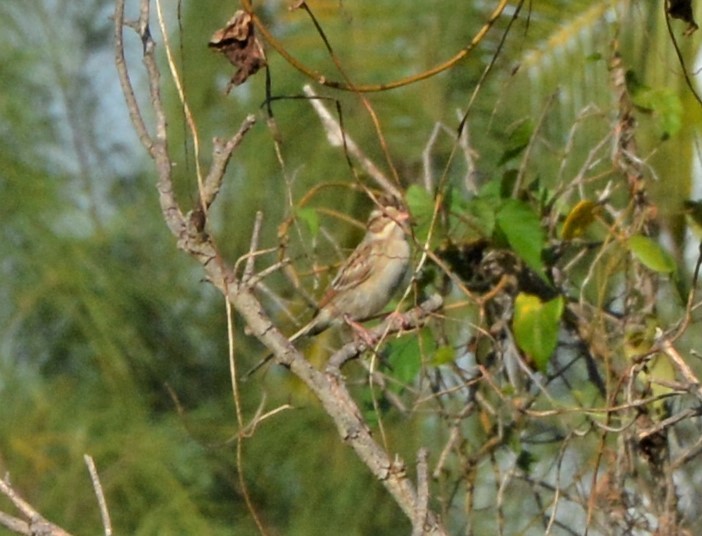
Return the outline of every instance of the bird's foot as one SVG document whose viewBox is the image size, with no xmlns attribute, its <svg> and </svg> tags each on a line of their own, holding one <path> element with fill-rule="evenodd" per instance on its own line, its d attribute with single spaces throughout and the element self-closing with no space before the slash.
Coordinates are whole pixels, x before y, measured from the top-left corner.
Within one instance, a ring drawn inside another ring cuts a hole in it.
<svg viewBox="0 0 702 536">
<path fill-rule="evenodd" d="M 378 337 L 372 334 L 371 332 L 358 322 L 352 319 L 348 315 L 344 315 L 344 321 L 351 329 L 353 333 L 354 338 L 358 339 L 365 343 L 368 348 L 372 348 L 378 342 Z"/>
</svg>

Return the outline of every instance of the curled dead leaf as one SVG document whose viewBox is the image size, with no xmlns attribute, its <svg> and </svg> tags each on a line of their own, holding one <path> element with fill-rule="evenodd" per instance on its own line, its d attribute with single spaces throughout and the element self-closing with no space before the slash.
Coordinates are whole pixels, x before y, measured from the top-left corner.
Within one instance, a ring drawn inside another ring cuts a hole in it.
<svg viewBox="0 0 702 536">
<path fill-rule="evenodd" d="M 233 87 L 243 83 L 266 64 L 265 55 L 261 44 L 255 35 L 253 21 L 251 15 L 239 9 L 225 26 L 214 33 L 209 41 L 208 46 L 224 54 L 233 65 L 238 68 L 232 77 L 226 89 L 227 94 Z"/>
</svg>

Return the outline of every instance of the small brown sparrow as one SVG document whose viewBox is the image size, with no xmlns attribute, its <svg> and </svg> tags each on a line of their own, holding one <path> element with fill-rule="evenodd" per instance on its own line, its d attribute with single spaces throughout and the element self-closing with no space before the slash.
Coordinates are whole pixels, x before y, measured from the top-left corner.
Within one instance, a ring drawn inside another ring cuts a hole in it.
<svg viewBox="0 0 702 536">
<path fill-rule="evenodd" d="M 367 231 L 363 239 L 339 269 L 319 304 L 318 312 L 312 320 L 288 339 L 293 342 L 303 337 L 318 334 L 333 325 L 345 322 L 359 330 L 357 322 L 365 320 L 380 312 L 387 304 L 403 280 L 409 264 L 410 248 L 407 238 L 407 228 L 408 212 L 387 200 L 381 199 L 381 203 L 371 213 L 366 226 Z M 273 356 L 269 355 L 244 376 L 248 377 Z"/>
<path fill-rule="evenodd" d="M 366 226 L 367 230 L 366 235 L 340 268 L 321 301 L 316 316 L 306 325 L 290 337 L 291 342 L 305 336 L 320 333 L 332 325 L 345 321 L 351 323 L 366 320 L 379 312 L 386 306 L 401 283 L 409 266 L 410 248 L 407 238 L 406 222 L 410 216 L 407 211 L 392 204 L 387 203 L 374 209 L 371 213 Z"/>
</svg>

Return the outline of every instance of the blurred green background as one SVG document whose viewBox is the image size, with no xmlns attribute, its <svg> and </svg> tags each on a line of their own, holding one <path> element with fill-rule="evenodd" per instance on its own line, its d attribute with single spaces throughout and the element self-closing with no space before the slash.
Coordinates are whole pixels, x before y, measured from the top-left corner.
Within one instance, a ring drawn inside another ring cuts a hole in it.
<svg viewBox="0 0 702 536">
<path fill-rule="evenodd" d="M 242 385 L 244 414 L 252 415 L 265 395 L 267 409 L 289 402 L 296 408 L 264 422 L 243 448 L 244 466 L 237 467 L 234 441 L 236 427 L 229 374 L 225 307 L 221 296 L 202 280 L 201 267 L 177 250 L 159 211 L 153 168 L 130 125 L 113 63 L 112 4 L 109 0 L 34 0 L 0 3 L 0 453 L 0 470 L 46 517 L 76 534 L 98 534 L 102 526 L 82 454 L 95 457 L 117 534 L 257 534 L 238 483 L 241 469 L 253 500 L 270 534 L 407 535 L 411 526 L 396 505 L 338 437 L 335 428 L 299 385 L 277 369 Z M 658 180 L 651 183 L 670 249 L 683 257 L 686 244 L 680 203 L 691 196 L 700 110 L 687 91 L 666 30 L 661 2 L 558 1 L 526 3 L 504 43 L 500 42 L 515 8 L 512 4 L 480 45 L 453 69 L 428 80 L 389 92 L 369 95 L 404 186 L 424 183 L 423 152 L 429 153 L 434 181 L 444 172 L 458 191 L 466 192 L 464 161 L 448 159 L 454 139 L 444 131 L 428 146 L 435 124 L 454 132 L 480 76 L 503 46 L 471 109 L 467 124 L 479 179 L 501 172 L 500 160 L 516 124 L 538 120 L 547 109 L 545 132 L 559 147 L 540 146 L 532 159 L 541 178 L 557 175 L 573 124 L 584 115 L 611 116 L 614 104 L 606 66 L 614 38 L 638 81 L 684 111 L 682 123 L 666 107 L 640 113 L 640 149 Z M 352 184 L 354 178 L 340 149 L 330 147 L 316 115 L 303 99 L 280 99 L 273 103 L 285 166 L 282 170 L 261 106 L 265 98 L 263 71 L 227 96 L 223 92 L 233 67 L 206 47 L 209 37 L 232 16 L 236 4 L 202 0 L 163 4 L 171 41 L 201 138 L 203 165 L 208 163 L 212 136 L 229 137 L 249 113 L 260 119 L 234 157 L 210 224 L 221 253 L 232 263 L 247 250 L 255 211 L 264 210 L 263 247 L 275 247 L 277 226 L 289 212 L 286 183 L 296 201 L 319 182 Z M 422 71 L 453 55 L 470 41 L 495 6 L 490 2 L 363 0 L 355 2 L 309 1 L 353 81 L 378 84 Z M 340 80 L 309 19 L 280 0 L 257 3 L 256 11 L 295 56 Z M 169 108 L 169 133 L 179 197 L 186 207 L 193 203 L 197 192 L 193 150 L 174 89 L 164 68 L 163 85 Z M 392 449 L 411 462 L 418 446 L 439 444 L 431 419 L 387 410 L 384 420 Z M 341 102 L 345 126 L 364 151 L 387 171 L 377 135 L 357 96 L 316 88 Z M 313 197 L 312 206 L 337 210 L 364 220 L 368 205 L 361 194 L 332 186 Z M 268 49 L 273 96 L 298 96 L 307 80 Z M 595 140 L 601 140 L 603 123 L 581 121 L 563 174 L 574 174 Z M 142 104 L 147 95 L 138 36 L 127 30 L 128 63 Z M 237 358 L 246 369 L 265 353 L 237 326 Z M 682 22 L 674 28 L 692 71 L 699 35 L 681 38 Z M 334 231 L 343 243 L 353 243 L 359 232 L 346 224 Z M 279 275 L 270 280 L 271 288 L 292 299 Z M 155 19 L 151 29 L 163 57 L 162 39 Z M 126 15 L 135 19 L 138 5 L 130 0 Z M 183 411 L 180 415 L 166 385 L 177 395 Z M 292 305 L 296 315 L 304 310 L 298 300 Z M 336 220 L 322 217 L 322 225 L 329 228 Z M 0 508 L 13 512 L 4 498 Z"/>
</svg>

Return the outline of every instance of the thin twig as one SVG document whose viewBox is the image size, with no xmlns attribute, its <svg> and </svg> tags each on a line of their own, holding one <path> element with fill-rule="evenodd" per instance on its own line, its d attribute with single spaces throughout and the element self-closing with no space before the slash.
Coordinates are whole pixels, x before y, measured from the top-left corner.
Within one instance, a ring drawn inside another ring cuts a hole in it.
<svg viewBox="0 0 702 536">
<path fill-rule="evenodd" d="M 286 258 L 254 274 L 247 282 L 250 287 L 258 287 L 261 281 L 271 274 L 281 270 L 291 264 L 291 259 Z M 256 252 L 254 256 L 259 256 L 266 253 L 270 253 L 277 250 L 277 249 L 264 250 Z"/>
<path fill-rule="evenodd" d="M 685 361 L 669 339 L 664 336 L 658 327 L 656 345 L 664 353 L 668 356 L 684 379 L 688 382 L 688 387 L 691 393 L 694 393 L 702 401 L 702 387 L 699 380 L 693 371 Z"/>
<path fill-rule="evenodd" d="M 531 159 L 531 155 L 533 151 L 546 119 L 559 93 L 558 89 L 548 97 L 541 113 L 534 128 L 521 160 L 517 176 L 512 191 L 512 197 L 518 198 L 521 192 L 521 189 L 525 187 L 524 182 L 527 168 Z"/>
<path fill-rule="evenodd" d="M 256 213 L 249 250 L 249 254 L 242 278 L 242 283 L 246 283 L 253 277 L 255 266 L 255 252 L 257 251 L 260 237 L 260 232 L 263 220 L 263 212 L 259 210 Z"/>
<path fill-rule="evenodd" d="M 202 195 L 201 206 L 208 208 L 214 201 L 221 187 L 223 178 L 234 151 L 241 143 L 246 135 L 256 122 L 256 117 L 250 113 L 241 124 L 237 132 L 225 142 L 216 137 L 213 141 L 213 147 L 212 162 L 209 170 L 204 180 L 204 187 L 200 194 Z"/>
<path fill-rule="evenodd" d="M 697 441 L 677 458 L 672 462 L 670 467 L 673 472 L 678 469 L 683 465 L 702 453 L 702 437 L 699 437 Z"/>
<path fill-rule="evenodd" d="M 136 98 L 129 74 L 124 53 L 123 28 L 127 24 L 124 20 L 124 0 L 116 0 L 114 17 L 115 61 L 122 92 L 127 102 L 127 108 L 134 128 L 140 141 L 149 153 L 153 156 L 152 152 L 154 141 L 149 132 L 144 121 L 138 102 Z M 136 25 L 129 25 L 133 27 Z"/>
<path fill-rule="evenodd" d="M 474 195 L 478 193 L 477 174 L 475 162 L 475 158 L 478 153 L 472 148 L 470 140 L 470 129 L 467 120 L 458 134 L 458 144 L 462 151 L 466 165 L 466 170 L 463 182 L 465 190 L 469 194 Z M 460 121 L 466 114 L 457 109 L 457 119 Z"/>
<path fill-rule="evenodd" d="M 670 3 L 669 1 L 661 4 L 663 7 L 665 15 L 666 27 L 677 57 L 681 67 L 686 84 L 698 104 L 702 105 L 702 99 L 696 90 L 695 84 L 691 78 L 683 56 L 672 28 L 670 20 L 670 16 L 667 9 Z"/>
<path fill-rule="evenodd" d="M 434 189 L 432 173 L 432 162 L 431 158 L 433 147 L 443 126 L 439 121 L 434 126 L 427 142 L 422 152 L 423 178 L 424 187 L 426 191 L 432 193 Z"/>
<path fill-rule="evenodd" d="M 184 89 L 173 56 L 171 47 L 168 38 L 168 34 L 163 15 L 161 5 L 161 0 L 155 0 L 158 23 L 166 53 L 167 63 L 184 113 L 185 119 L 192 135 L 196 175 L 199 191 L 202 192 L 204 186 L 203 181 L 200 163 L 200 145 L 198 132 L 193 115 L 186 99 Z M 206 212 L 206 207 L 201 208 Z M 201 192 L 200 198 L 204 198 Z"/>
<path fill-rule="evenodd" d="M 695 417 L 700 415 L 700 410 L 696 409 L 688 408 L 657 423 L 650 428 L 637 432 L 637 441 L 640 442 L 650 437 L 663 431 L 667 428 L 672 426 L 686 419 Z"/>
<path fill-rule="evenodd" d="M 311 86 L 305 85 L 303 88 L 304 93 L 310 98 L 310 103 L 320 119 L 327 135 L 327 138 L 330 144 L 335 147 L 341 147 L 345 145 L 349 154 L 359 162 L 361 166 L 376 183 L 386 192 L 396 197 L 401 198 L 401 192 L 360 149 L 353 139 L 349 137 L 347 133 L 343 132 L 339 123 L 321 102 Z"/>
<path fill-rule="evenodd" d="M 97 470 L 93 459 L 89 454 L 84 454 L 84 460 L 88 469 L 91 479 L 100 510 L 105 536 L 112 536 L 112 529 L 111 522 L 106 500 Z"/>
<path fill-rule="evenodd" d="M 353 90 L 355 85 L 341 61 L 334 51 L 330 41 L 319 22 L 312 11 L 308 3 L 303 0 L 295 5 L 304 10 L 308 15 L 312 21 L 329 54 L 334 64 L 348 86 L 354 92 L 361 102 L 367 113 L 374 127 L 382 153 L 392 174 L 395 184 L 400 185 L 399 175 L 393 162 L 387 142 L 383 133 L 380 121 L 367 96 L 362 92 L 357 92 Z M 340 108 L 338 108 L 340 117 L 341 118 Z M 336 105 L 339 107 L 338 100 Z"/>
<path fill-rule="evenodd" d="M 333 80 L 303 64 L 291 55 L 285 46 L 276 39 L 254 12 L 251 0 L 242 0 L 242 6 L 245 11 L 251 14 L 257 29 L 271 46 L 289 63 L 296 69 L 317 82 L 326 86 L 346 91 L 361 92 L 371 92 L 384 91 L 411 84 L 429 78 L 453 67 L 470 53 L 485 37 L 494 24 L 502 18 L 503 12 L 509 4 L 509 0 L 499 0 L 497 5 L 484 24 L 477 32 L 471 41 L 449 59 L 429 69 L 414 75 L 394 81 L 370 85 L 351 85 Z M 525 0 L 520 0 L 518 7 L 523 4 Z"/>
<path fill-rule="evenodd" d="M 251 498 L 245 478 L 243 455 L 243 441 L 246 435 L 242 433 L 245 428 L 244 423 L 239 390 L 239 382 L 237 376 L 237 372 L 235 352 L 235 336 L 234 325 L 231 300 L 225 298 L 225 303 L 227 323 L 228 351 L 230 370 L 230 377 L 235 410 L 239 432 L 237 435 L 236 450 L 237 475 L 240 487 L 246 506 L 254 521 L 260 534 L 265 536 L 267 533 L 253 502 Z"/>
</svg>

